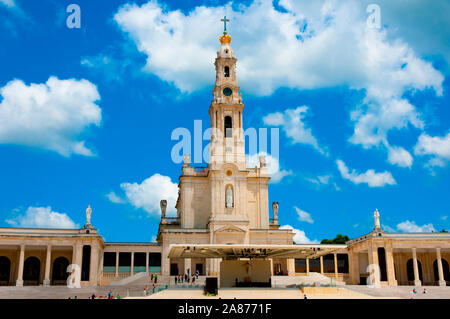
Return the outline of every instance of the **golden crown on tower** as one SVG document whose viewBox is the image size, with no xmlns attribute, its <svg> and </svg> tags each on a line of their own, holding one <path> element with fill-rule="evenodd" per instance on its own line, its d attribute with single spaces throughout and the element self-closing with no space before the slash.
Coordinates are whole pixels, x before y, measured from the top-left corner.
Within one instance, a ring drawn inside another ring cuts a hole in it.
<svg viewBox="0 0 450 319">
<path fill-rule="evenodd" d="M 222 36 L 219 39 L 221 43 L 221 44 L 225 44 L 225 43 L 229 44 L 231 41 L 232 40 L 230 36 L 225 32 L 224 32 Z"/>
</svg>

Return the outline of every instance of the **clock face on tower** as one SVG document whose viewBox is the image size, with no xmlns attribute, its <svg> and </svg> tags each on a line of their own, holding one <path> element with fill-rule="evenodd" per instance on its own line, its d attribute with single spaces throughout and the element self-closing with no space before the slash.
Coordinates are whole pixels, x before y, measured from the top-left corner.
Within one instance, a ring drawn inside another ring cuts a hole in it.
<svg viewBox="0 0 450 319">
<path fill-rule="evenodd" d="M 229 88 L 227 87 L 223 89 L 223 94 L 226 96 L 230 96 L 232 94 L 232 90 Z"/>
</svg>

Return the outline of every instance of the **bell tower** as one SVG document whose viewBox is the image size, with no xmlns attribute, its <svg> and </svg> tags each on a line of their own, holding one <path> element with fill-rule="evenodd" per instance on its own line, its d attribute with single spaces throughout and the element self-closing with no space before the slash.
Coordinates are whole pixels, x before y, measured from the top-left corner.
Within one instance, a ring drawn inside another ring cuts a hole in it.
<svg viewBox="0 0 450 319">
<path fill-rule="evenodd" d="M 230 45 L 231 39 L 226 30 L 226 23 L 228 20 L 224 16 L 224 30 L 223 35 L 219 38 L 221 45 L 215 60 L 216 79 L 213 91 L 213 99 L 209 111 L 211 123 L 210 166 L 213 169 L 220 169 L 223 164 L 230 163 L 237 165 L 239 169 L 246 169 L 245 146 L 245 138 L 243 132 L 243 121 L 242 113 L 244 107 L 236 74 L 236 64 L 237 60 Z"/>
</svg>

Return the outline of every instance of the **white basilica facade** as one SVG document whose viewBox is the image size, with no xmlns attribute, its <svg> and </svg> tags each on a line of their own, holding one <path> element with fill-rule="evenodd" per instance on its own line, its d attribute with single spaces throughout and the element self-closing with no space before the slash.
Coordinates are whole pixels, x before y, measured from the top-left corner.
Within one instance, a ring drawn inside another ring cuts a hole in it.
<svg viewBox="0 0 450 319">
<path fill-rule="evenodd" d="M 220 38 L 221 45 L 215 61 L 216 77 L 209 113 L 211 122 L 210 164 L 201 168 L 190 166 L 190 157 L 186 154 L 179 182 L 179 193 L 176 205 L 177 217 L 166 217 L 166 200 L 161 200 L 161 218 L 156 243 L 107 243 L 90 222 L 90 207 L 87 224 L 83 228 L 70 230 L 50 229 L 0 228 L 0 285 L 66 285 L 68 265 L 73 264 L 80 266 L 79 279 L 82 285 L 106 285 L 126 279 L 130 282 L 158 274 L 160 284 L 173 282 L 174 276 L 198 273 L 201 280 L 208 276 L 217 276 L 221 286 L 283 286 L 300 283 L 314 273 L 344 284 L 365 284 L 368 278 L 375 278 L 373 282 L 383 285 L 450 285 L 450 235 L 446 233 L 386 233 L 380 228 L 378 211 L 375 215 L 375 227 L 372 232 L 341 245 L 294 245 L 292 230 L 278 228 L 278 202 L 268 203 L 268 170 L 263 155 L 259 160 L 259 167 L 252 168 L 246 167 L 245 140 L 243 129 L 243 116 L 244 106 L 236 74 L 236 58 L 230 45 L 231 37 L 225 32 Z"/>
</svg>

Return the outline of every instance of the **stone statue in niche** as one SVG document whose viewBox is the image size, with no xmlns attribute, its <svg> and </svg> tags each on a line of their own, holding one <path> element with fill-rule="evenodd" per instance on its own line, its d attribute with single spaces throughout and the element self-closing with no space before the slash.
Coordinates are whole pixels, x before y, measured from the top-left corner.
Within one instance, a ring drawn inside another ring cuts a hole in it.
<svg viewBox="0 0 450 319">
<path fill-rule="evenodd" d="M 233 206 L 233 192 L 231 186 L 228 186 L 226 192 L 226 208 L 232 208 Z"/>
<path fill-rule="evenodd" d="M 166 214 L 167 200 L 162 200 L 160 201 L 161 213 L 161 218 L 164 219 L 166 218 Z"/>
</svg>

